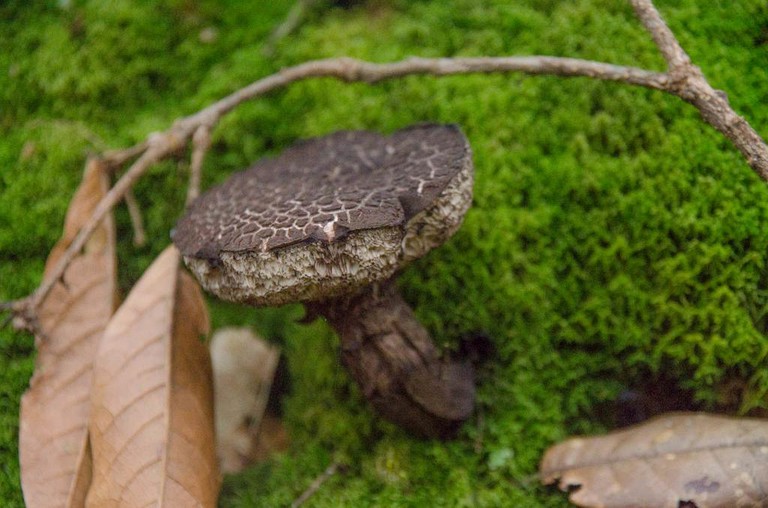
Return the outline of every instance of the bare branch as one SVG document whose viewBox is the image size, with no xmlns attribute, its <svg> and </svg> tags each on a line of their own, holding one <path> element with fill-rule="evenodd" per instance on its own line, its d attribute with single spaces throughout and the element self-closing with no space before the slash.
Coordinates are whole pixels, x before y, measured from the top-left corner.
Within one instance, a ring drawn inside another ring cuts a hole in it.
<svg viewBox="0 0 768 508">
<path fill-rule="evenodd" d="M 142 154 L 148 148 L 148 141 L 144 141 L 126 149 L 105 151 L 102 155 L 102 159 L 110 166 L 117 167 L 121 166 L 130 160 Z"/>
<path fill-rule="evenodd" d="M 124 198 L 129 214 L 134 232 L 133 237 L 133 246 L 140 247 L 146 244 L 146 233 L 143 224 L 143 220 L 141 215 L 141 211 L 139 207 L 132 189 L 129 189 L 126 193 Z"/>
<path fill-rule="evenodd" d="M 668 64 L 670 73 L 681 72 L 687 72 L 691 64 L 690 58 L 680 45 L 673 33 L 661 17 L 661 15 L 650 0 L 630 0 L 637 16 L 651 35 L 662 55 Z"/>
<path fill-rule="evenodd" d="M 659 90 L 666 90 L 668 79 L 667 75 L 641 69 L 571 58 L 542 56 L 518 57 L 431 58 L 414 57 L 398 62 L 378 64 L 350 58 L 337 58 L 311 61 L 281 70 L 277 73 L 259 80 L 224 98 L 196 114 L 181 121 L 199 122 L 202 117 L 213 122 L 243 102 L 300 80 L 316 77 L 333 77 L 349 82 L 363 82 L 372 83 L 410 75 L 425 74 L 440 76 L 476 73 L 493 73 L 522 72 L 535 75 L 548 74 L 570 77 L 580 76 L 612 81 L 618 81 Z"/>
<path fill-rule="evenodd" d="M 101 221 L 125 195 L 135 182 L 150 166 L 175 148 L 173 140 L 166 135 L 159 137 L 166 142 L 155 141 L 116 183 L 98 204 L 89 220 L 78 233 L 57 263 L 51 273 L 32 294 L 29 298 L 17 302 L 16 308 L 23 311 L 34 312 L 49 293 L 71 262 L 75 255 L 80 252 Z"/>
<path fill-rule="evenodd" d="M 732 109 L 724 92 L 714 89 L 708 82 L 699 68 L 691 63 L 690 59 L 650 0 L 630 0 L 638 17 L 650 33 L 669 66 L 669 80 L 664 90 L 681 98 L 697 108 L 705 121 L 711 125 L 731 141 L 746 159 L 748 163 L 761 178 L 768 182 L 768 146 L 759 134 L 740 116 Z"/>
<path fill-rule="evenodd" d="M 190 166 L 190 176 L 186 201 L 187 206 L 198 197 L 200 190 L 202 167 L 205 155 L 211 144 L 210 129 L 207 125 L 202 125 L 195 130 L 193 137 L 193 151 Z"/>
<path fill-rule="evenodd" d="M 43 340 L 47 338 L 40 325 L 35 306 L 30 305 L 31 296 L 18 300 L 0 303 L 0 314 L 10 310 L 9 316 L 4 319 L 0 325 L 0 330 L 11 324 L 15 330 L 22 330 L 30 333 Z"/>
<path fill-rule="evenodd" d="M 291 503 L 291 508 L 297 508 L 303 504 L 322 487 L 323 484 L 340 470 L 341 465 L 335 462 L 326 468 L 310 485 L 300 496 Z"/>
<path fill-rule="evenodd" d="M 312 61 L 284 69 L 277 73 L 257 81 L 190 116 L 177 120 L 170 129 L 162 133 L 155 133 L 144 143 L 128 149 L 107 154 L 111 163 L 127 160 L 132 156 L 142 154 L 98 205 L 91 220 L 84 226 L 60 260 L 50 278 L 42 283 L 29 298 L 16 302 L 16 309 L 34 310 L 49 293 L 54 284 L 96 228 L 101 219 L 121 200 L 139 177 L 155 162 L 186 145 L 192 135 L 200 129 L 209 132 L 223 116 L 244 102 L 297 81 L 317 77 L 334 77 L 348 82 L 359 81 L 373 83 L 414 74 L 431 74 L 437 76 L 474 73 L 497 73 L 517 71 L 532 74 L 553 74 L 563 76 L 581 76 L 628 83 L 664 91 L 667 86 L 667 75 L 640 69 L 569 58 L 538 56 L 518 57 L 440 58 L 436 59 L 412 58 L 400 62 L 377 64 L 349 58 L 341 58 Z"/>
<path fill-rule="evenodd" d="M 654 29 L 663 30 L 658 37 L 666 45 L 674 49 L 666 49 L 675 65 L 676 74 L 659 73 L 640 69 L 578 59 L 546 56 L 453 58 L 411 58 L 398 62 L 378 64 L 347 58 L 341 58 L 312 61 L 284 69 L 277 73 L 252 83 L 180 122 L 189 123 L 194 127 L 201 124 L 214 125 L 219 118 L 244 102 L 297 81 L 315 77 L 334 77 L 345 81 L 374 83 L 409 75 L 422 74 L 441 76 L 475 73 L 493 73 L 520 72 L 536 75 L 546 74 L 567 77 L 584 77 L 625 83 L 663 91 L 679 96 L 699 109 L 704 119 L 734 143 L 750 165 L 764 180 L 768 181 L 768 147 L 756 131 L 732 110 L 723 93 L 715 91 L 706 81 L 698 68 L 690 64 L 687 56 L 648 0 L 633 0 Z"/>
<path fill-rule="evenodd" d="M 731 140 L 745 157 L 749 164 L 764 180 L 768 181 L 768 146 L 755 130 L 731 108 L 724 94 L 713 89 L 704 78 L 699 69 L 692 64 L 650 0 L 631 0 L 639 16 L 656 41 L 670 66 L 670 73 L 660 73 L 637 68 L 571 58 L 543 56 L 453 58 L 411 58 L 397 62 L 377 64 L 349 58 L 339 58 L 311 61 L 287 68 L 257 81 L 227 96 L 194 114 L 177 120 L 168 131 L 152 135 L 145 143 L 129 149 L 107 154 L 110 163 L 121 162 L 141 153 L 139 158 L 102 200 L 89 223 L 82 229 L 60 261 L 49 280 L 45 281 L 29 298 L 15 302 L 15 309 L 35 309 L 48 293 L 73 257 L 82 247 L 106 213 L 123 197 L 137 179 L 154 163 L 187 144 L 194 133 L 209 134 L 220 118 L 244 102 L 300 80 L 321 77 L 333 77 L 344 81 L 373 83 L 410 75 L 424 74 L 442 76 L 475 73 L 497 73 L 520 72 L 536 75 L 578 76 L 625 83 L 663 91 L 679 96 L 699 109 L 704 119 Z M 193 155 L 193 170 L 202 163 L 208 140 L 197 146 Z M 192 175 L 189 194 L 197 195 L 199 183 L 198 176 Z"/>
</svg>

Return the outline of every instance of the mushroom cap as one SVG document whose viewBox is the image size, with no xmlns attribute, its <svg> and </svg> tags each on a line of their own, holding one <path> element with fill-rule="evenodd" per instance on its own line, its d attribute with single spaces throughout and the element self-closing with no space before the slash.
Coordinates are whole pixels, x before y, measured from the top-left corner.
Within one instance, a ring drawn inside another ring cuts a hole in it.
<svg viewBox="0 0 768 508">
<path fill-rule="evenodd" d="M 457 230 L 472 199 L 473 169 L 469 144 L 457 126 L 450 125 L 421 125 L 400 130 L 390 136 L 364 131 L 342 131 L 296 144 L 274 159 L 265 159 L 201 195 L 189 208 L 172 233 L 172 239 L 184 257 L 186 263 L 207 290 L 224 299 L 256 305 L 277 305 L 290 302 L 323 300 L 354 292 L 369 284 L 390 278 L 401 267 L 444 242 Z"/>
</svg>

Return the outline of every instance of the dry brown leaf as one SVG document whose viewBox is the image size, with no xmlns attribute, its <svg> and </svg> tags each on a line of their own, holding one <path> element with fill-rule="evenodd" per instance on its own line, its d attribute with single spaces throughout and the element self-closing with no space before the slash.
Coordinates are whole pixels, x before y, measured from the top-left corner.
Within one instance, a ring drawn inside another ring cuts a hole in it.
<svg viewBox="0 0 768 508">
<path fill-rule="evenodd" d="M 768 506 L 768 420 L 736 418 L 695 413 L 679 413 L 657 417 L 643 424 L 594 438 L 572 438 L 549 449 L 542 460 L 540 474 L 545 485 L 560 479 L 559 485 L 562 490 L 576 489 L 569 498 L 572 502 L 581 506 L 608 507 L 676 507 L 681 506 L 726 507 Z"/>
<path fill-rule="evenodd" d="M 287 445 L 287 434 L 279 419 L 265 413 L 270 391 L 276 371 L 280 353 L 278 348 L 269 344 L 247 328 L 228 327 L 216 331 L 211 340 L 211 353 L 214 375 L 214 394 L 216 417 L 217 450 L 222 471 L 229 473 L 240 471 L 250 463 L 265 460 L 273 453 L 284 450 Z"/>
<path fill-rule="evenodd" d="M 93 459 L 93 478 L 86 505 L 91 507 L 116 506 L 213 507 L 216 503 L 220 479 L 216 461 L 214 433 L 211 366 L 207 348 L 199 338 L 209 330 L 207 312 L 200 289 L 190 276 L 180 270 L 180 255 L 174 247 L 168 247 L 157 259 L 137 283 L 104 332 L 95 363 L 90 430 Z"/>
<path fill-rule="evenodd" d="M 115 235 L 112 216 L 108 215 L 86 245 L 82 253 L 75 258 L 64 274 L 63 281 L 56 284 L 38 310 L 38 325 L 42 335 L 35 338 L 38 351 L 35 370 L 28 391 L 22 396 L 19 440 L 22 487 L 26 504 L 31 507 L 65 506 L 70 507 L 82 506 L 90 480 L 90 456 L 87 449 L 88 437 L 87 431 L 93 358 L 102 333 L 114 311 L 116 286 Z M 53 249 L 46 263 L 46 277 L 107 190 L 109 183 L 103 162 L 92 160 L 87 163 L 83 180 L 70 204 L 62 237 Z"/>
</svg>

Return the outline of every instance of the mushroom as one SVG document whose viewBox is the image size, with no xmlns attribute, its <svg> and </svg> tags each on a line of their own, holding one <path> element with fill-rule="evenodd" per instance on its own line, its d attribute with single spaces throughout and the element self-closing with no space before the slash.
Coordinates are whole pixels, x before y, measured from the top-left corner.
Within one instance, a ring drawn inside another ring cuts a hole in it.
<svg viewBox="0 0 768 508">
<path fill-rule="evenodd" d="M 342 361 L 374 408 L 384 417 L 422 437 L 450 438 L 470 415 L 474 404 L 474 370 L 469 361 L 444 359 L 397 290 L 392 278 L 406 265 L 446 241 L 458 229 L 472 200 L 473 170 L 470 147 L 462 132 L 454 125 L 418 125 L 387 136 L 365 131 L 343 131 L 297 144 L 273 159 L 265 159 L 198 197 L 171 234 L 186 263 L 207 290 L 223 299 L 263 307 L 303 301 L 311 312 L 324 316 L 340 335 Z"/>
</svg>

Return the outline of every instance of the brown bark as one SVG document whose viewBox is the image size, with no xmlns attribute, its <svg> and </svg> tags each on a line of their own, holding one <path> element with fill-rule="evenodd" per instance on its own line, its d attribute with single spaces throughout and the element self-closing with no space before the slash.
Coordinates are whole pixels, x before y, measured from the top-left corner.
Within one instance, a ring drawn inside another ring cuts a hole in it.
<svg viewBox="0 0 768 508">
<path fill-rule="evenodd" d="M 474 367 L 468 362 L 460 362 L 442 359 L 426 330 L 419 322 L 392 282 L 374 285 L 357 295 L 318 304 L 313 309 L 325 317 L 340 335 L 342 362 L 359 385 L 364 395 L 380 415 L 420 437 L 447 439 L 455 436 L 460 426 L 473 412 L 475 393 Z"/>
</svg>

